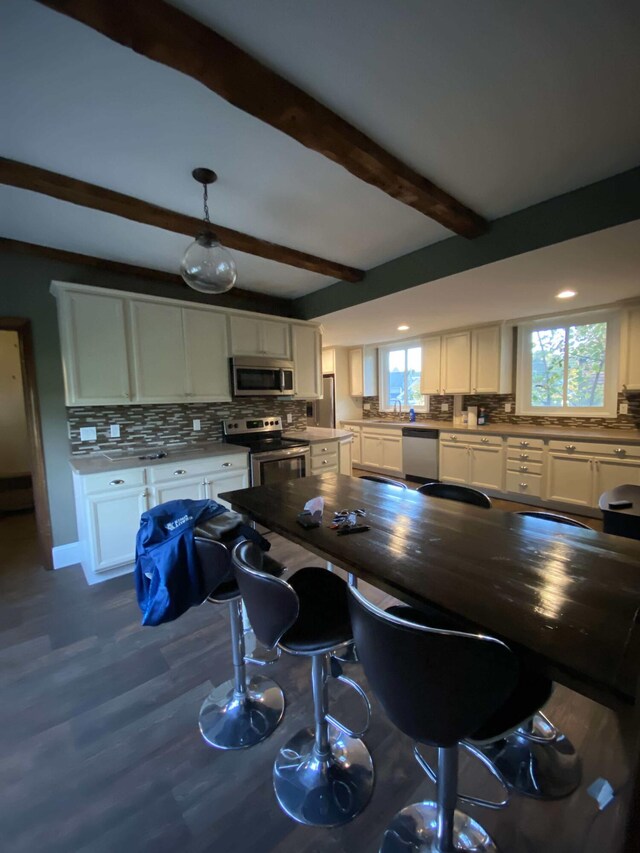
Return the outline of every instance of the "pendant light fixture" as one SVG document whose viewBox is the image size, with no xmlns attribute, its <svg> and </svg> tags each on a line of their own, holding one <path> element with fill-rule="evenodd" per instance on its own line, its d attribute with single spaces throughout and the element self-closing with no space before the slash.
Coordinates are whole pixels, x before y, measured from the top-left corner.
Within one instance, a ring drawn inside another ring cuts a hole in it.
<svg viewBox="0 0 640 853">
<path fill-rule="evenodd" d="M 210 169 L 202 167 L 193 170 L 192 177 L 203 186 L 204 228 L 186 250 L 180 265 L 180 274 L 188 286 L 200 292 L 213 295 L 224 293 L 233 287 L 237 278 L 237 268 L 232 256 L 219 242 L 211 228 L 208 205 L 208 186 L 217 180 L 217 174 Z"/>
</svg>

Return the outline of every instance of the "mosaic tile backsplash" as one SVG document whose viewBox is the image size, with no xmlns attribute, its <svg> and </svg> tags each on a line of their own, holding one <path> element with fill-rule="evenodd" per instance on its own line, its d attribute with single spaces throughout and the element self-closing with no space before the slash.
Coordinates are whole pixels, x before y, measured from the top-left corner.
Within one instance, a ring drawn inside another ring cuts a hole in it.
<svg viewBox="0 0 640 853">
<path fill-rule="evenodd" d="M 489 422 L 499 423 L 530 424 L 542 426 L 560 426 L 565 427 L 626 429 L 635 428 L 640 429 L 640 395 L 629 395 L 619 394 L 618 402 L 628 402 L 629 414 L 611 418 L 565 417 L 541 416 L 522 416 L 514 414 L 516 403 L 515 395 L 482 394 L 484 395 L 464 395 L 463 400 L 463 410 L 470 405 L 476 405 L 486 410 Z M 454 399 L 451 395 L 441 396 L 431 395 L 430 400 L 430 410 L 428 414 L 416 413 L 416 420 L 438 420 L 451 421 L 453 417 Z M 378 397 L 365 397 L 362 402 L 370 404 L 370 410 L 363 410 L 363 418 L 387 419 L 392 420 L 397 417 L 391 412 L 380 412 Z M 504 411 L 505 403 L 512 403 L 512 413 L 508 414 Z M 448 411 L 442 411 L 443 404 L 448 404 Z M 404 418 L 409 418 L 403 413 Z"/>
<path fill-rule="evenodd" d="M 185 444 L 196 445 L 222 440 L 221 421 L 225 419 L 259 417 L 267 415 L 280 416 L 287 429 L 306 429 L 306 401 L 295 400 L 289 401 L 277 400 L 271 401 L 263 397 L 247 397 L 240 401 L 225 403 L 160 404 L 156 405 L 75 407 L 67 408 L 69 435 L 72 455 L 82 455 L 111 449 L 128 450 L 143 447 L 166 447 Z M 80 427 L 96 427 L 97 437 L 95 441 L 80 441 Z M 110 438 L 110 427 L 113 423 L 120 426 L 120 438 Z M 202 422 L 200 431 L 193 431 L 193 419 Z M 287 414 L 292 415 L 292 423 L 287 423 Z"/>
</svg>

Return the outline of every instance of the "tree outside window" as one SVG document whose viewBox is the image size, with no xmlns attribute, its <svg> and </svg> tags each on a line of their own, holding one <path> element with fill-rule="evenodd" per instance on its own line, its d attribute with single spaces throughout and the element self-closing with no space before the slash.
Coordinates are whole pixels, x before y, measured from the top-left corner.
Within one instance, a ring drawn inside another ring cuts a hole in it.
<svg viewBox="0 0 640 853">
<path fill-rule="evenodd" d="M 386 354 L 385 364 L 386 382 L 386 393 L 385 398 L 386 408 L 393 408 L 394 403 L 399 403 L 405 408 L 424 407 L 424 398 L 420 391 L 421 367 L 421 346 L 416 346 L 389 350 Z"/>
</svg>

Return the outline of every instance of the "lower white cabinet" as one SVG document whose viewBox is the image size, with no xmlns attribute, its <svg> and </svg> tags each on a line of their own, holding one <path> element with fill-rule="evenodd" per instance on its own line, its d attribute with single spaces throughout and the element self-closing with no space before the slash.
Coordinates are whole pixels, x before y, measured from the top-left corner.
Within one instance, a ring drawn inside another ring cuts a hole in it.
<svg viewBox="0 0 640 853">
<path fill-rule="evenodd" d="M 503 442 L 500 436 L 486 436 L 443 433 L 440 442 L 440 479 L 446 482 L 464 484 L 483 490 L 499 491 L 503 490 Z"/>
<path fill-rule="evenodd" d="M 342 424 L 342 428 L 352 433 L 353 439 L 351 446 L 351 460 L 353 465 L 359 465 L 361 462 L 361 427 L 353 425 Z"/>
<path fill-rule="evenodd" d="M 369 469 L 377 470 L 385 473 L 402 474 L 402 438 L 400 429 L 388 429 L 370 430 L 363 426 L 361 433 L 360 466 Z"/>
<path fill-rule="evenodd" d="M 339 442 L 339 472 L 350 476 L 352 473 L 352 441 L 343 440 Z"/>
<path fill-rule="evenodd" d="M 130 567 L 135 558 L 135 542 L 141 514 L 149 508 L 168 501 L 180 499 L 218 499 L 218 493 L 247 487 L 249 483 L 247 453 L 232 453 L 219 456 L 159 464 L 145 468 L 122 469 L 118 471 L 83 475 L 74 472 L 74 485 L 82 565 L 88 578 L 123 567 Z"/>
<path fill-rule="evenodd" d="M 335 440 L 324 442 L 311 444 L 310 449 L 310 462 L 312 475 L 324 473 L 337 473 L 339 470 L 339 442 Z"/>
<path fill-rule="evenodd" d="M 620 485 L 627 484 L 640 485 L 640 448 L 631 448 L 632 458 L 624 458 L 629 451 L 609 445 L 574 444 L 569 451 L 565 445 L 564 451 L 551 446 L 557 443 L 551 441 L 548 457 L 548 482 L 547 499 L 551 501 L 560 501 L 581 506 L 597 507 L 600 495 Z"/>
<path fill-rule="evenodd" d="M 574 504 L 580 506 L 593 506 L 593 472 L 592 460 L 587 457 L 572 456 L 563 452 L 549 451 L 547 462 L 547 480 L 548 484 L 547 493 L 548 500 Z"/>
<path fill-rule="evenodd" d="M 485 489 L 498 491 L 503 489 L 503 479 L 502 446 L 484 446 L 470 445 L 469 450 L 469 484 L 473 487 L 483 490 Z"/>
</svg>

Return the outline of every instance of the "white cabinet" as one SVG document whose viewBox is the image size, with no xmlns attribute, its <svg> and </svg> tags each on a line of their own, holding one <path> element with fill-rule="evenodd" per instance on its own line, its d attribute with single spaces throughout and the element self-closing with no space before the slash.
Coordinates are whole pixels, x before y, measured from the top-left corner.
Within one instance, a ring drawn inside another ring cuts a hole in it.
<svg viewBox="0 0 640 853">
<path fill-rule="evenodd" d="M 606 458 L 594 458 L 594 498 L 596 502 L 602 494 L 620 485 L 629 484 L 640 486 L 640 460 L 628 461 L 622 461 L 618 459 Z"/>
<path fill-rule="evenodd" d="M 180 397 L 186 400 L 186 362 L 182 316 L 182 311 L 180 307 L 143 301 L 132 301 L 130 305 L 134 371 L 136 390 L 136 400 L 140 402 L 159 403 L 171 402 Z"/>
<path fill-rule="evenodd" d="M 548 480 L 547 499 L 584 506 L 597 507 L 599 498 L 602 493 L 622 484 L 640 484 L 640 446 L 589 442 L 570 443 L 553 440 L 549 442 L 548 461 Z"/>
<path fill-rule="evenodd" d="M 185 349 L 186 375 L 186 394 L 189 402 L 225 402 L 231 400 L 230 377 L 228 354 L 227 317 L 220 313 L 190 309 L 182 309 L 182 315 Z"/>
<path fill-rule="evenodd" d="M 351 432 L 353 437 L 351 448 L 352 465 L 358 465 L 361 461 L 361 430 L 360 426 L 346 424 L 342 424 L 342 428 Z"/>
<path fill-rule="evenodd" d="M 339 469 L 339 442 L 336 440 L 310 444 L 310 462 L 312 475 L 331 472 L 336 474 Z"/>
<path fill-rule="evenodd" d="M 441 336 L 434 336 L 421 340 L 422 352 L 421 381 L 421 393 L 427 395 L 438 395 L 442 393 L 441 376 Z"/>
<path fill-rule="evenodd" d="M 440 437 L 440 457 L 439 476 L 442 481 L 469 485 L 482 490 L 503 491 L 503 442 L 500 436 L 465 435 L 464 433 L 443 433 Z"/>
<path fill-rule="evenodd" d="M 512 389 L 512 382 L 513 328 L 495 325 L 473 329 L 471 333 L 471 393 L 475 394 L 492 393 L 510 393 Z"/>
<path fill-rule="evenodd" d="M 470 331 L 442 335 L 442 350 L 441 381 L 443 394 L 455 394 L 470 393 Z"/>
<path fill-rule="evenodd" d="M 400 429 L 370 429 L 363 426 L 361 434 L 360 466 L 365 468 L 369 468 L 386 473 L 402 474 L 402 438 Z"/>
<path fill-rule="evenodd" d="M 358 347 L 350 349 L 348 353 L 349 373 L 349 387 L 350 395 L 355 397 L 374 396 L 378 395 L 377 378 L 377 353 L 374 347 Z"/>
<path fill-rule="evenodd" d="M 219 493 L 248 488 L 249 484 L 249 476 L 248 469 L 239 469 L 222 473 L 213 472 L 205 477 L 206 497 L 214 500 L 231 509 L 229 503 L 219 498 Z"/>
<path fill-rule="evenodd" d="M 321 355 L 321 337 L 319 328 L 313 326 L 292 324 L 291 328 L 293 360 L 295 365 L 295 397 L 303 399 L 316 399 L 322 395 Z"/>
<path fill-rule="evenodd" d="M 592 494 L 593 490 L 593 464 L 591 459 L 587 457 L 575 456 L 558 451 L 550 451 L 548 455 L 548 478 L 547 499 L 551 501 L 560 501 L 581 506 L 591 506 L 593 502 Z"/>
<path fill-rule="evenodd" d="M 340 474 L 351 475 L 352 473 L 352 441 L 342 439 L 339 443 L 339 459 L 338 464 Z"/>
<path fill-rule="evenodd" d="M 640 390 L 640 306 L 630 310 L 628 314 L 627 345 L 627 355 L 626 388 L 629 390 Z"/>
<path fill-rule="evenodd" d="M 290 359 L 291 354 L 290 343 L 290 327 L 288 323 L 238 315 L 231 315 L 230 325 L 231 331 L 231 350 L 233 355 L 253 355 L 286 359 Z"/>
<path fill-rule="evenodd" d="M 145 488 L 132 488 L 117 492 L 102 493 L 88 496 L 86 505 L 92 561 L 95 572 L 101 572 L 133 561 L 135 557 L 135 543 L 141 514 L 148 508 L 148 494 Z"/>
<path fill-rule="evenodd" d="M 126 302 L 122 298 L 106 295 L 73 291 L 64 291 L 59 294 L 58 311 L 63 359 L 66 405 L 90 405 L 127 404 L 131 398 L 126 320 Z"/>
<path fill-rule="evenodd" d="M 334 348 L 322 349 L 322 374 L 335 374 L 336 370 L 336 353 Z"/>
</svg>

